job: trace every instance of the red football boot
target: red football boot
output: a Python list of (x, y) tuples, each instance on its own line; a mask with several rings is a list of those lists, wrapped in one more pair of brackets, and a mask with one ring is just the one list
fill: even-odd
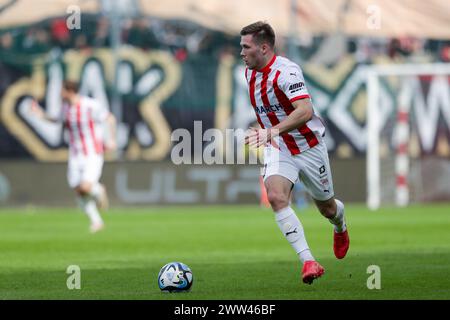
[(333, 230), (334, 236), (334, 246), (333, 244), (334, 253), (337, 259), (341, 259), (345, 257), (347, 252), (348, 251), (350, 242), (347, 230), (343, 231), (345, 232), (338, 233), (334, 231)]
[(323, 275), (325, 271), (323, 267), (318, 263), (318, 262), (310, 260), (312, 261), (305, 261), (302, 271), (302, 278), (303, 282), (308, 284), (312, 284), (313, 280)]

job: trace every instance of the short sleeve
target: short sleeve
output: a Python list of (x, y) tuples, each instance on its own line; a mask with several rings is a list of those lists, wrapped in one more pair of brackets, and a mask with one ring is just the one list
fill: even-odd
[(297, 100), (306, 98), (310, 98), (301, 69), (297, 66), (290, 66), (281, 72), (278, 80), (278, 84), (280, 88), (284, 93), (287, 97), (291, 103)]

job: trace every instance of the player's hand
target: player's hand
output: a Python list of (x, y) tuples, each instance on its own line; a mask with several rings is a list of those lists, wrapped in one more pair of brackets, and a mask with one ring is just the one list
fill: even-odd
[(268, 129), (260, 129), (252, 127), (247, 131), (245, 139), (245, 144), (247, 144), (252, 147), (256, 147), (257, 148), (266, 144), (273, 137), (272, 132), (272, 130)]
[(112, 139), (113, 140), (110, 140), (107, 144), (106, 142), (105, 147), (106, 151), (115, 151), (117, 149), (117, 145), (116, 141)]

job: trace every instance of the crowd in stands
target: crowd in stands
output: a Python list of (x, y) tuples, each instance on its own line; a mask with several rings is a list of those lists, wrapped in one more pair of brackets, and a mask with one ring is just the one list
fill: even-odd
[[(160, 49), (171, 50), (179, 61), (185, 60), (190, 54), (207, 54), (212, 55), (220, 53), (224, 48), (228, 49), (232, 48), (235, 54), (239, 54), (239, 40), (238, 35), (231, 36), (204, 28), (194, 23), (186, 21), (167, 20), (145, 17), (122, 20), (120, 40), (122, 44), (138, 47), (144, 50)], [(33, 25), (5, 30), (0, 30), (0, 61), (5, 60), (8, 56), (17, 57), (16, 55), (39, 54), (49, 52), (52, 48), (88, 50), (101, 47), (107, 47), (111, 46), (110, 27), (110, 22), (106, 16), (98, 15), (83, 15), (80, 29), (69, 30), (64, 17), (60, 18), (49, 19)], [(338, 38), (331, 36), (315, 37), (313, 41), (306, 44), (299, 44), (299, 50), (303, 59), (327, 64), (337, 62), (340, 56), (346, 54), (353, 54), (360, 63), (369, 63), (374, 56), (381, 55), (413, 62), (420, 61), (421, 56), (431, 57), (432, 61), (450, 62), (450, 41), (442, 41), (407, 37), (390, 39), (380, 38), (358, 38), (344, 37)], [(321, 46), (323, 54), (318, 54)], [(335, 49), (330, 51), (327, 46)], [(336, 48), (342, 48), (341, 52)]]
[[(106, 16), (84, 15), (79, 29), (68, 30), (65, 18), (49, 19), (32, 26), (14, 28), (6, 30), (0, 30), (0, 59), (10, 54), (40, 54), (48, 52), (53, 48), (86, 50), (111, 46), (110, 27), (110, 21)], [(188, 54), (213, 54), (219, 51), (221, 47), (232, 44), (237, 38), (201, 27), (191, 22), (183, 21), (164, 20), (153, 18), (126, 19), (121, 22), (120, 44), (138, 47), (144, 50), (161, 49), (170, 50), (180, 59), (185, 59)]]

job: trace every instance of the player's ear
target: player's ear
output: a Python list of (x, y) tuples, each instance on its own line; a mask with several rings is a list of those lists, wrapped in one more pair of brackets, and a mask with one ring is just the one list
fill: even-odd
[(268, 49), (268, 47), (266, 43), (262, 43), (261, 46), (261, 50), (263, 54), (266, 54)]

